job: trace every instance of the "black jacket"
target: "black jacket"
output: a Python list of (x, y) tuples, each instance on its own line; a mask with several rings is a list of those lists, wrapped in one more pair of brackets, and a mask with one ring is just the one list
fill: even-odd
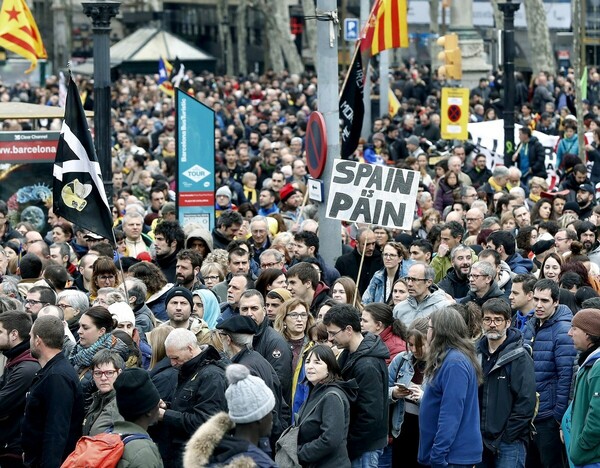
[(385, 360), (389, 358), (389, 350), (379, 337), (370, 333), (366, 333), (362, 342), (354, 353), (344, 350), (339, 357), (338, 361), (342, 370), (342, 376), (345, 381), (355, 379), (359, 387), (357, 402), (351, 407), (350, 426), (347, 442), (347, 447), (350, 460), (354, 460), (366, 452), (384, 448), (387, 444), (388, 436), (388, 370)]
[(456, 302), (462, 303), (475, 302), (478, 306), (482, 307), (485, 302), (490, 299), (495, 298), (500, 298), (508, 302), (509, 302), (504, 293), (498, 286), (497, 282), (494, 280), (491, 285), (491, 287), (488, 291), (483, 297), (479, 298), (475, 293), (470, 291), (465, 297)]
[(10, 454), (20, 457), (22, 453), (20, 427), (22, 422), (25, 406), (26, 394), (29, 389), (36, 374), (40, 369), (38, 361), (31, 356), (28, 339), (9, 350), (2, 352), (7, 359), (3, 374), (0, 378), (0, 456)]
[[(546, 179), (547, 175), (545, 164), (545, 149), (537, 137), (532, 136), (527, 144), (527, 148), (529, 159), (529, 174), (523, 174), (523, 179), (527, 176), (537, 176)], [(517, 159), (515, 163), (519, 168), (520, 152), (521, 148), (526, 144), (520, 143), (515, 150), (515, 154), (517, 154)]]
[(277, 374), (282, 387), (283, 397), (289, 407), (291, 403), (291, 395), (293, 375), (292, 364), (292, 353), (288, 344), (284, 338), (279, 333), (269, 326), (269, 321), (266, 316), (253, 340), (253, 349), (264, 357), (271, 365)]
[[(365, 257), (361, 274), (360, 281), (357, 281), (359, 293), (361, 297), (368, 286), (374, 274), (384, 267), (381, 253), (376, 249), (371, 257)], [(341, 276), (347, 276), (356, 281), (358, 274), (361, 256), (356, 248), (352, 252), (343, 255), (338, 258), (335, 264), (335, 268), (337, 269)]]
[(25, 465), (31, 467), (38, 467), (57, 468), (74, 449), (77, 441), (81, 435), (84, 412), (83, 392), (76, 372), (63, 353), (59, 352), (36, 374), (27, 397), (24, 417), (21, 429)]
[(489, 179), (492, 175), (492, 172), (486, 167), (483, 171), (479, 171), (477, 168), (473, 167), (466, 173), (472, 181), (473, 187), (478, 188), (482, 186), (487, 183)]
[(210, 345), (204, 351), (181, 366), (178, 376), (178, 382), (173, 399), (169, 408), (165, 411), (163, 423), (168, 429), (169, 436), (168, 447), (168, 454), (161, 454), (166, 466), (181, 467), (186, 443), (194, 432), (212, 416), (221, 411), (227, 411), (225, 392), (227, 385), (225, 375), (225, 366), (217, 350)]
[(358, 386), (353, 379), (347, 382), (343, 381), (326, 384), (318, 384), (314, 387), (310, 384), (310, 392), (307, 399), (298, 412), (297, 424), (299, 428), (298, 439), (298, 454), (299, 460), (303, 466), (325, 468), (341, 468), (350, 467), (350, 461), (347, 450), (347, 437), (350, 420), (350, 405), (357, 400)]
[[(173, 399), (177, 385), (177, 378), (179, 370), (171, 366), (169, 358), (165, 357), (155, 365), (149, 373), (152, 381), (157, 389), (162, 400), (170, 405)], [(148, 427), (148, 432), (157, 445), (161, 454), (168, 454), (169, 450), (169, 435), (168, 428), (163, 424), (156, 424)]]
[(226, 250), (227, 246), (230, 242), (230, 240), (225, 237), (217, 228), (214, 228), (212, 232), (213, 246), (213, 250), (216, 249), (221, 249)]
[(154, 263), (159, 267), (169, 283), (176, 283), (176, 271), (177, 255), (178, 251), (171, 254), (160, 256), (157, 255)]
[(459, 279), (453, 267), (447, 273), (443, 280), (438, 283), (438, 287), (456, 299), (460, 299), (466, 297), (470, 291), (469, 282), (467, 278), (463, 280)]
[(484, 443), (493, 453), (497, 452), (500, 442), (512, 443), (521, 440), (527, 443), (530, 432), (530, 423), (533, 417), (536, 400), (536, 386), (533, 360), (529, 350), (523, 347), (523, 338), (521, 332), (511, 327), (507, 333), (507, 340), (490, 356), (487, 337), (482, 337), (478, 343), (478, 352), (484, 372), (484, 381), (479, 390), (481, 425), (480, 425)]

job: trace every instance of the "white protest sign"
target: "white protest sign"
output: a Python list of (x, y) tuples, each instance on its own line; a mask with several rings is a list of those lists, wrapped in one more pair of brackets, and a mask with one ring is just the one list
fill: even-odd
[(390, 228), (411, 229), (413, 221), (420, 177), (418, 172), (378, 165), (367, 164), (344, 160), (338, 160), (335, 164), (329, 188), (329, 195), (326, 216), (333, 219), (384, 226)]

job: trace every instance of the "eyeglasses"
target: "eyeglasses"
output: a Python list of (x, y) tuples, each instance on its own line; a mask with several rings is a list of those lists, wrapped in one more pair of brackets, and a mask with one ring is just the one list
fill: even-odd
[(114, 275), (102, 275), (104, 276), (99, 276), (98, 279), (104, 281), (116, 279)]
[(466, 222), (473, 222), (477, 221), (482, 219), (480, 218), (466, 218)]
[(260, 265), (261, 269), (264, 269), (273, 268), (281, 263), (279, 262), (273, 262), (271, 263), (261, 263)]
[(489, 275), (481, 274), (480, 275), (474, 274), (468, 274), (468, 278), (473, 278), (477, 279), (481, 277), (486, 277)]
[(42, 301), (30, 299), (26, 299), (24, 302), (24, 304), (34, 305), (39, 304), (44, 304), (44, 302)]
[(110, 370), (106, 371), (95, 371), (93, 372), (93, 376), (96, 378), (102, 378), (103, 376), (107, 378), (112, 378), (115, 374), (118, 371), (114, 370)]
[(217, 275), (212, 275), (208, 276), (204, 276), (204, 279), (207, 280), (216, 281), (220, 279), (221, 278)]
[(335, 332), (327, 331), (328, 337), (331, 338), (335, 337), (336, 335), (345, 330), (345, 328), (343, 328)]
[(404, 278), (407, 283), (410, 282), (417, 282), (421, 281), (424, 282), (428, 280), (425, 278), (421, 278), (407, 277), (405, 278)]
[(496, 318), (484, 317), (483, 319), (483, 323), (487, 325), (494, 323), (494, 325), (500, 326), (506, 322), (506, 319), (502, 318)]
[(55, 305), (57, 305), (57, 307), (59, 307), (64, 310), (65, 309), (73, 306), (70, 306), (72, 305), (61, 303)]
[(383, 256), (385, 258), (394, 258), (398, 257), (398, 254), (396, 254), (384, 253)]
[(303, 320), (307, 318), (309, 314), (305, 313), (299, 313), (293, 312), (291, 313), (286, 314), (286, 317), (288, 317), (294, 320), (296, 320), (299, 318), (301, 318)]
[(555, 237), (555, 241), (565, 241), (568, 239), (566, 238), (559, 238)]

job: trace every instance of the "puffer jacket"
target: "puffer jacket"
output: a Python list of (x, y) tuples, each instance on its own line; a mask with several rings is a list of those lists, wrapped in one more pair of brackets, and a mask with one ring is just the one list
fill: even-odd
[(540, 326), (539, 321), (535, 316), (528, 320), (524, 330), (524, 342), (530, 345), (533, 350), (534, 365), (536, 380), (536, 389), (540, 396), (539, 408), (536, 420), (542, 420), (553, 417), (557, 422), (561, 421), (568, 404), (573, 372), (573, 365), (576, 355), (572, 339), (567, 334), (571, 326), (572, 314), (569, 308), (561, 304), (553, 315)]
[(446, 297), (445, 292), (440, 289), (436, 286), (432, 285), (431, 290), (431, 294), (425, 298), (422, 302), (418, 303), (414, 297), (410, 296), (405, 300), (397, 304), (394, 308), (393, 312), (394, 318), (400, 320), (408, 327), (412, 322), (415, 319), (422, 316), (428, 316), (435, 311), (450, 304), (450, 300)]
[[(375, 273), (362, 297), (363, 304), (367, 304), (375, 302), (386, 302), (385, 293), (386, 293), (385, 289), (388, 276), (387, 275), (387, 270), (384, 268)], [(407, 276), (409, 268), (415, 262), (409, 258), (408, 260), (402, 260), (392, 282), (392, 285), (398, 278)], [(388, 295), (392, 292), (391, 291), (387, 291)]]
[(523, 258), (519, 253), (516, 253), (506, 259), (506, 262), (510, 268), (513, 273), (518, 274), (524, 274), (531, 273), (533, 266), (533, 261), (527, 258)]
[(499, 298), (503, 300), (508, 303), (509, 301), (505, 294), (498, 286), (497, 282), (494, 280), (491, 284), (491, 286), (487, 293), (482, 297), (478, 297), (475, 293), (471, 291), (463, 298), (456, 302), (462, 303), (475, 302), (478, 306), (482, 307), (485, 302), (490, 299), (495, 298)]

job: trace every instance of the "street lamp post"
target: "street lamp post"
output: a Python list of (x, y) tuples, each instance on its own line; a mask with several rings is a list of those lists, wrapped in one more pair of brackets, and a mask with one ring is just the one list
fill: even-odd
[(502, 41), (503, 47), (503, 54), (502, 61), (504, 72), (504, 99), (503, 103), (504, 107), (503, 113), (504, 125), (504, 162), (507, 167), (512, 165), (512, 157), (515, 149), (514, 140), (514, 109), (515, 105), (514, 100), (515, 88), (514, 65), (515, 48), (514, 35), (514, 16), (520, 5), (509, 0), (498, 5), (504, 16), (504, 28)]
[(93, 33), (94, 89), (94, 122), (95, 144), (101, 172), (108, 201), (112, 204), (112, 176), (111, 153), (111, 87), (110, 64), (110, 43), (111, 19), (119, 13), (120, 1), (95, 1), (83, 3), (83, 12), (92, 19)]

